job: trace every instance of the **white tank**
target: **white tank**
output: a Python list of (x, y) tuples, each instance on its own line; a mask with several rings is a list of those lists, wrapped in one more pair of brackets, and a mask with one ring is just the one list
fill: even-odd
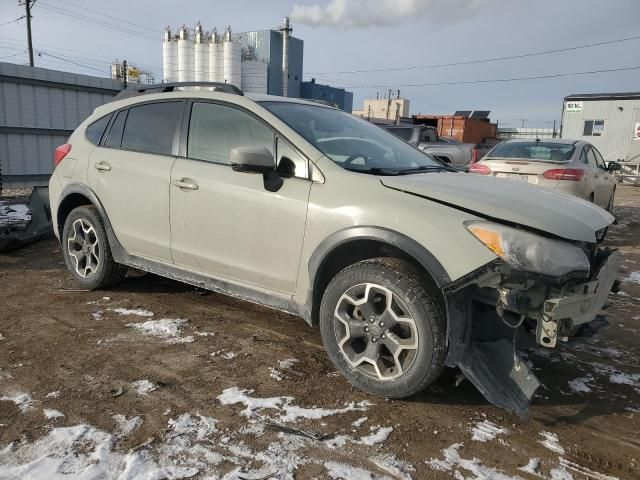
[(164, 33), (163, 48), (163, 82), (174, 82), (178, 80), (176, 72), (177, 68), (177, 43), (173, 41), (169, 27), (168, 26)]
[(246, 60), (242, 62), (241, 73), (241, 89), (247, 93), (267, 93), (267, 77), (268, 65), (263, 62), (255, 60)]
[(223, 82), (223, 55), (222, 44), (218, 43), (219, 38), (216, 32), (214, 30), (209, 45), (209, 75), (208, 80), (212, 82)]
[(178, 81), (183, 82), (194, 81), (194, 43), (188, 36), (187, 28), (184, 25), (179, 32), (179, 38), (177, 42), (178, 58)]
[(233, 41), (226, 41), (223, 43), (224, 59), (223, 67), (224, 73), (224, 80), (226, 83), (230, 83), (240, 88), (241, 82), (241, 47), (240, 43)]
[(209, 46), (207, 42), (206, 34), (202, 31), (202, 27), (199, 23), (196, 28), (194, 51), (194, 81), (208, 81), (209, 73), (209, 69), (208, 65), (209, 61)]

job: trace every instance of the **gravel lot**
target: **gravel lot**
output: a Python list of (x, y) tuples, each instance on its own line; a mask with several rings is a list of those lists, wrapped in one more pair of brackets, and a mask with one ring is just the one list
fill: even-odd
[(640, 471), (640, 189), (619, 186), (615, 212), (620, 222), (609, 230), (608, 242), (622, 251), (622, 292), (611, 296), (604, 326), (591, 338), (575, 339), (557, 349), (526, 352), (544, 386), (536, 396), (527, 422), (489, 405), (468, 381), (459, 382), (458, 372), (449, 371), (427, 391), (407, 401), (387, 401), (353, 390), (333, 368), (324, 354), (319, 333), (300, 319), (135, 271), (116, 290), (95, 292), (79, 291), (64, 267), (59, 246), (53, 238), (0, 256), (0, 479), (27, 478), (350, 478), (595, 479), (639, 479)]

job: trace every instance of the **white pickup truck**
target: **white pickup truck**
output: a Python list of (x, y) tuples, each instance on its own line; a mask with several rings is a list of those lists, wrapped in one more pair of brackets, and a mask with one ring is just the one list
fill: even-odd
[(457, 140), (451, 138), (438, 136), (436, 129), (434, 127), (422, 125), (384, 125), (383, 127), (392, 133), (422, 150), (428, 153), (433, 157), (453, 166), (458, 169), (467, 170), (470, 164), (474, 163), (483, 157), (491, 149), (487, 145), (481, 144), (463, 143)]

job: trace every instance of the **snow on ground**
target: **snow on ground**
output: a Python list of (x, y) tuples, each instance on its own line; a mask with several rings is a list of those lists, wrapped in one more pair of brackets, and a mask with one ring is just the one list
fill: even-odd
[(46, 394), (45, 397), (46, 398), (59, 398), (61, 394), (61, 393), (58, 389), (57, 391), (53, 391)]
[(356, 420), (357, 421), (352, 422), (352, 426), (356, 428), (358, 428), (364, 424), (368, 419), (368, 417), (362, 417)]
[(147, 395), (151, 392), (155, 391), (157, 389), (157, 385), (154, 384), (147, 379), (143, 379), (131, 383), (133, 389), (140, 395)]
[(402, 480), (412, 480), (412, 473), (415, 472), (415, 468), (410, 464), (399, 459), (395, 456), (391, 454), (382, 454), (370, 458), (370, 461), (380, 469), (391, 474), (395, 478)]
[(26, 393), (14, 393), (16, 394), (11, 394), (0, 397), (0, 401), (10, 401), (14, 403), (19, 409), (22, 413), (26, 413), (34, 409), (34, 401), (30, 395)]
[(119, 414), (111, 416), (117, 425), (117, 433), (122, 436), (128, 436), (136, 430), (142, 425), (143, 421), (141, 416), (135, 416), (128, 419), (125, 415)]
[(175, 338), (181, 336), (181, 332), (188, 320), (183, 319), (161, 319), (157, 320), (151, 320), (140, 323), (129, 323), (127, 326), (135, 329), (144, 334), (150, 335), (167, 339), (167, 341), (175, 340)]
[(472, 440), (482, 442), (487, 442), (494, 439), (499, 435), (508, 433), (508, 430), (499, 426), (492, 422), (485, 419), (484, 421), (476, 423), (472, 430)]
[(632, 283), (640, 284), (640, 271), (635, 271), (631, 273), (624, 281)]
[(569, 381), (568, 385), (571, 391), (575, 393), (587, 393), (592, 391), (593, 384), (595, 380), (592, 374), (587, 374), (586, 376), (574, 379)]
[(286, 375), (285, 371), (290, 369), (300, 360), (293, 358), (288, 358), (290, 359), (281, 360), (276, 363), (278, 363), (277, 367), (269, 367), (270, 373), (270, 377), (277, 381), (281, 381), (285, 379), (290, 378)]
[(64, 418), (65, 416), (63, 413), (58, 410), (54, 409), (43, 409), (43, 412), (47, 420), (55, 420), (60, 418)]
[[(444, 459), (432, 459), (425, 461), (428, 466), (437, 471), (442, 471), (453, 472), (455, 478), (465, 478), (483, 480), (511, 480), (520, 479), (521, 477), (514, 477), (507, 475), (496, 469), (483, 465), (478, 458), (468, 459), (461, 458), (459, 451), (463, 444), (461, 443), (456, 443), (447, 448), (442, 451)], [(468, 477), (459, 470), (465, 470), (471, 473), (474, 477)]]
[(564, 448), (560, 445), (558, 435), (551, 432), (545, 431), (539, 433), (542, 438), (543, 436), (543, 440), (538, 441), (548, 449), (563, 456), (565, 452)]
[(352, 480), (391, 480), (390, 477), (377, 475), (365, 469), (333, 461), (323, 463), (329, 477), (335, 480), (343, 480), (347, 479)]
[(134, 309), (117, 308), (113, 309), (109, 309), (109, 310), (119, 314), (119, 315), (128, 316), (153, 317), (154, 313), (146, 309)]
[[(371, 446), (381, 443), (387, 440), (389, 436), (393, 431), (393, 427), (371, 427), (372, 432), (370, 435), (361, 437), (356, 443)], [(377, 428), (377, 431), (373, 431)]]
[(31, 214), (27, 206), (23, 204), (5, 205), (4, 202), (0, 202), (0, 228), (15, 225), (23, 225), (27, 223), (31, 220)]
[(528, 463), (524, 466), (523, 467), (519, 467), (519, 470), (528, 473), (532, 475), (537, 476), (539, 475), (540, 461), (540, 459), (536, 457), (537, 458), (531, 458)]
[(301, 418), (316, 420), (322, 418), (352, 411), (364, 411), (373, 404), (367, 401), (351, 402), (341, 409), (311, 408), (307, 408), (291, 405), (295, 398), (285, 396), (265, 398), (253, 397), (249, 396), (255, 391), (233, 387), (225, 390), (217, 398), (222, 405), (244, 404), (246, 408), (241, 413), (241, 415), (251, 418), (263, 410), (276, 410), (281, 413), (277, 420), (280, 422), (293, 422)]

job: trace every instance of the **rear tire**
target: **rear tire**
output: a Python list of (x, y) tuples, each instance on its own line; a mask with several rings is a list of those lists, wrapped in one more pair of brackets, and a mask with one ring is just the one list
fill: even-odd
[(127, 271), (127, 267), (119, 264), (113, 260), (104, 223), (97, 209), (92, 206), (80, 206), (71, 211), (65, 222), (61, 240), (64, 259), (75, 280), (83, 287), (90, 290), (108, 288), (114, 286), (125, 278)]
[(443, 370), (446, 353), (445, 315), (439, 294), (411, 263), (400, 259), (377, 258), (359, 262), (344, 269), (336, 275), (325, 290), (320, 309), (320, 326), (324, 345), (333, 364), (347, 379), (352, 385), (366, 392), (388, 398), (402, 398), (418, 393), (438, 378)]

